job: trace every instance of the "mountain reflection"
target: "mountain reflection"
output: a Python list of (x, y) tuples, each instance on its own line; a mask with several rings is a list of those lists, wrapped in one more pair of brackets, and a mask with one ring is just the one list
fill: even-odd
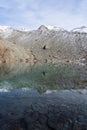
[(0, 88), (11, 89), (29, 88), (32, 88), (38, 90), (39, 93), (44, 93), (48, 90), (54, 90), (75, 89), (80, 89), (80, 88), (84, 89), (87, 85), (87, 72), (86, 68), (80, 67), (82, 66), (66, 65), (61, 65), (61, 64), (57, 66), (49, 65), (36, 65), (31, 67), (17, 66), (13, 69), (5, 68), (0, 69)]

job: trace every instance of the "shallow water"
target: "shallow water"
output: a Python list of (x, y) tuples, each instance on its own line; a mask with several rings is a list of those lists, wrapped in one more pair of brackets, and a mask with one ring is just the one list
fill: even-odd
[(49, 65), (39, 65), (41, 66), (36, 65), (31, 67), (22, 67), (18, 66), (13, 69), (14, 68), (9, 68), (1, 69), (0, 74), (0, 130), (87, 130), (87, 68), (82, 66), (74, 65), (65, 65), (61, 64), (57, 66)]
[(69, 65), (61, 65), (55, 66), (51, 65), (47, 66), (48, 65), (38, 66), (36, 65), (31, 67), (24, 69), (26, 68), (20, 68), (20, 67), (16, 69), (16, 68), (13, 70), (7, 72), (9, 73), (6, 73), (2, 71), (0, 74), (0, 89), (18, 89), (23, 88), (21, 89), (28, 88), (32, 88), (38, 90), (38, 92), (43, 93), (47, 91), (48, 90), (57, 90), (74, 89), (78, 89), (83, 88), (83, 89), (87, 87), (87, 72), (86, 68), (82, 67), (83, 66)]
[(57, 92), (51, 91), (50, 89), (50, 93), (47, 92), (48, 90), (43, 94), (41, 94), (37, 91), (32, 89), (26, 91), (24, 90), (20, 90), (16, 89), (18, 90), (13, 90), (10, 92), (4, 92), (0, 93), (0, 130), (45, 130), (43, 129), (50, 130), (87, 130), (87, 94), (87, 90), (84, 90), (86, 93), (83, 93), (83, 90), (75, 91), (73, 90), (64, 90)]

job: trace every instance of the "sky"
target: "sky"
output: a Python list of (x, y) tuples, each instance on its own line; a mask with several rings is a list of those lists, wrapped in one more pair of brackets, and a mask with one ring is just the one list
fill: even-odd
[(24, 28), (22, 27), (33, 29), (37, 28), (41, 25), (44, 25), (49, 26), (47, 25), (62, 27), (68, 30), (70, 30), (77, 27), (83, 26), (87, 26), (87, 0), (0, 0), (0, 25), (11, 26), (15, 28)]

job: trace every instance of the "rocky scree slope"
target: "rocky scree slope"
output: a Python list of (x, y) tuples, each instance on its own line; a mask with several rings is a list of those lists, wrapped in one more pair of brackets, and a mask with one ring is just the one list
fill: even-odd
[(20, 45), (16, 45), (12, 42), (9, 42), (9, 41), (2, 38), (0, 38), (0, 73), (9, 73), (9, 72), (14, 70), (16, 73), (17, 69), (21, 68), (20, 69), (24, 66), (26, 66), (26, 67), (30, 65), (31, 65), (31, 62), (33, 65), (33, 57), (31, 53), (30, 52), (26, 53), (25, 49), (21, 46)]
[(73, 30), (72, 31), (68, 31), (61, 28), (54, 28), (48, 29), (50, 28), (43, 26), (45, 25), (41, 25), (37, 30), (27, 31), (13, 30), (10, 35), (7, 36), (9, 37), (3, 37), (7, 40), (11, 42), (12, 42), (17, 45), (20, 45), (27, 51), (25, 52), (31, 54), (33, 58), (33, 61), (38, 61), (42, 63), (51, 63), (55, 64), (59, 62), (78, 62), (76, 63), (82, 62), (86, 63), (87, 61), (87, 33), (85, 32), (81, 32)]

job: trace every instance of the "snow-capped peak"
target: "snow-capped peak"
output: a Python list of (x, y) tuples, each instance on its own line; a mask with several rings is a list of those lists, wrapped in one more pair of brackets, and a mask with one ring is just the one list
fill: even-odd
[(12, 28), (9, 26), (0, 26), (0, 30), (4, 30), (2, 31), (7, 30)]
[(46, 27), (50, 30), (59, 31), (64, 31), (64, 28), (59, 27), (55, 26), (51, 26), (49, 25)]
[(48, 28), (46, 26), (42, 25), (38, 28), (38, 30), (43, 32), (48, 30)]
[(0, 26), (0, 36), (5, 37), (5, 38), (9, 36), (10, 35), (12, 35), (10, 34), (14, 31), (13, 30), (10, 26)]
[(82, 33), (84, 33), (82, 32), (87, 33), (87, 27), (85, 26), (80, 27), (76, 28), (70, 31), (74, 32), (78, 32)]
[(20, 31), (27, 32), (31, 31), (30, 30), (29, 28), (21, 28)]

